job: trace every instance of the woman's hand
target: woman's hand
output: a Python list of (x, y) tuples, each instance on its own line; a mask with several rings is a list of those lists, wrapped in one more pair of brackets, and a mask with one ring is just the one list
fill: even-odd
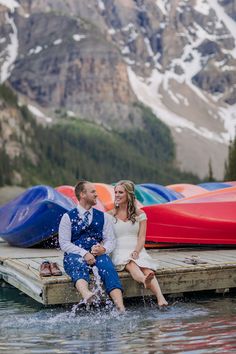
[(105, 253), (106, 251), (106, 250), (102, 245), (98, 244), (95, 244), (97, 245), (92, 246), (91, 250), (91, 254), (94, 256), (99, 256)]
[(135, 251), (134, 250), (131, 254), (131, 257), (134, 259), (138, 259), (139, 257), (139, 252)]

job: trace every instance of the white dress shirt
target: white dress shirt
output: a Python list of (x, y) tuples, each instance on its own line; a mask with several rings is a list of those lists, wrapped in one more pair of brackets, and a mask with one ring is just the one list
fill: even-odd
[[(62, 218), (59, 227), (59, 242), (61, 250), (68, 253), (73, 253), (78, 254), (83, 257), (88, 251), (78, 246), (71, 242), (71, 223), (69, 215), (65, 213)], [(106, 250), (107, 254), (111, 253), (115, 247), (115, 236), (112, 225), (113, 221), (112, 220), (112, 216), (104, 212), (103, 242), (103, 246)], [(80, 204), (77, 207), (79, 215), (83, 220), (85, 211), (90, 211), (89, 218), (89, 224), (91, 224), (93, 217), (93, 208), (88, 210), (84, 209)]]

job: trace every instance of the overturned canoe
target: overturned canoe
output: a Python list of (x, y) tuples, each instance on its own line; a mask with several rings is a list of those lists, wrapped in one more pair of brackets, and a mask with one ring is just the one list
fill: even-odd
[(150, 190), (160, 197), (160, 200), (163, 200), (163, 204), (164, 203), (176, 200), (183, 198), (183, 195), (173, 190), (169, 189), (169, 188), (158, 184), (150, 183), (143, 183), (145, 184), (141, 184), (141, 186), (146, 188), (146, 189)]
[(143, 209), (146, 213), (148, 218), (146, 242), (162, 243), (195, 244), (236, 245), (236, 186), (222, 190), (218, 190), (214, 192), (208, 192), (201, 195), (183, 199), (166, 204), (143, 207)]
[(11, 245), (22, 247), (30, 247), (36, 245), (57, 234), (60, 220), (63, 214), (74, 207), (75, 205), (72, 200), (64, 196), (51, 187), (42, 185), (27, 189), (23, 194), (6, 204), (0, 208), (0, 236)]

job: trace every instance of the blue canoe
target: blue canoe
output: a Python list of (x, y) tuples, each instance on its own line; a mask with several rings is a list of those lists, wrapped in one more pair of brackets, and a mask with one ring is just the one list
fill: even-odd
[(0, 236), (11, 245), (21, 247), (30, 247), (38, 244), (48, 239), (57, 234), (60, 220), (63, 214), (74, 207), (76, 206), (70, 199), (64, 196), (51, 187), (42, 185), (38, 185), (28, 189), (22, 194), (15, 199), (6, 204), (0, 208)]
[(152, 205), (161, 204), (166, 203), (166, 201), (163, 197), (148, 189), (144, 187), (142, 186), (144, 185), (136, 185), (135, 188), (135, 195), (138, 201), (145, 206)]
[(140, 184), (144, 187), (149, 190), (150, 190), (161, 197), (165, 199), (165, 202), (169, 202), (183, 198), (183, 195), (168, 188), (164, 186), (158, 184), (150, 183)]
[(225, 188), (229, 188), (233, 186), (229, 183), (221, 182), (208, 182), (206, 183), (197, 184), (201, 187), (204, 188), (209, 191), (212, 191)]

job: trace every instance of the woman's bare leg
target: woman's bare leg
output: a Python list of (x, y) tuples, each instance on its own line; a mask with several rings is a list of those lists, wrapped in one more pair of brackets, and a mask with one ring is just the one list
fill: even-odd
[(145, 283), (145, 279), (146, 277), (139, 266), (134, 262), (132, 261), (130, 261), (126, 266), (125, 268), (131, 275), (133, 279), (140, 283)]
[[(169, 305), (168, 304), (168, 303), (164, 297), (161, 290), (158, 282), (156, 277), (154, 275), (147, 286), (153, 293), (157, 298), (158, 305), (161, 307)], [(149, 274), (153, 274), (153, 271), (147, 268), (142, 268), (142, 271), (148, 278)]]
[(145, 288), (149, 288), (150, 287), (150, 283), (153, 278), (155, 275), (153, 271), (149, 270), (150, 271), (146, 274), (144, 274), (143, 269), (138, 266), (135, 262), (131, 261), (126, 265), (125, 269), (131, 274), (131, 275), (133, 279), (140, 283), (143, 283)]
[(145, 287), (150, 289), (157, 298), (158, 304), (160, 307), (165, 306), (169, 305), (168, 304), (164, 297), (162, 293), (158, 282), (152, 270), (147, 268), (140, 268), (135, 262), (131, 261), (126, 265), (125, 269), (131, 274), (132, 278), (138, 282), (143, 283)]

